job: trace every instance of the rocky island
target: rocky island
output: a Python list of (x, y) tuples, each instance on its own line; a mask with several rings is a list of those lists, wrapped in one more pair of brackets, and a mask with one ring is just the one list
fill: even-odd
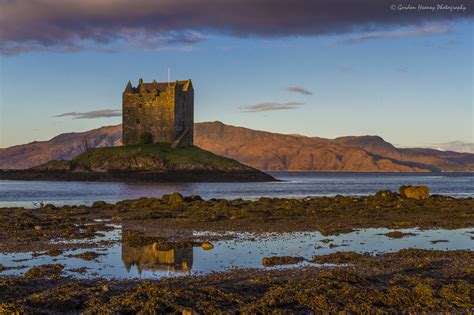
[(220, 182), (233, 181), (237, 182), (268, 181), (275, 181), (273, 177), (263, 172), (229, 158), (225, 158), (194, 146), (172, 148), (169, 144), (164, 143), (142, 144), (104, 148), (90, 148), (72, 160), (53, 160), (39, 166), (23, 170), (6, 170), (0, 171), (0, 179), (7, 180), (55, 180), (78, 181), (140, 181), (163, 182)]

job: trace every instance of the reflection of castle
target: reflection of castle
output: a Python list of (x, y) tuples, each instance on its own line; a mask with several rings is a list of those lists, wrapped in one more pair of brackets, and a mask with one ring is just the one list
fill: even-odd
[(128, 271), (129, 271), (133, 265), (136, 265), (140, 275), (142, 270), (159, 271), (170, 271), (177, 272), (182, 271), (187, 272), (191, 269), (193, 262), (193, 247), (164, 250), (158, 250), (154, 245), (150, 245), (142, 247), (134, 247), (128, 246), (123, 242), (122, 249), (122, 259)]

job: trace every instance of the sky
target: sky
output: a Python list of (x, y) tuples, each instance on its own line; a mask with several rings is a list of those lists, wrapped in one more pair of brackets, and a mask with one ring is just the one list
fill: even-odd
[(120, 123), (121, 95), (129, 79), (135, 87), (140, 77), (145, 81), (167, 81), (169, 67), (171, 80), (192, 79), (195, 92), (195, 122), (220, 121), (228, 124), (275, 132), (331, 138), (349, 135), (377, 135), (401, 147), (424, 146), (452, 141), (473, 142), (473, 3), (454, 0), (449, 1), (327, 0), (230, 0), (135, 1), (115, 0), (0, 0), (0, 143), (2, 147), (49, 139), (61, 133), (82, 131)]

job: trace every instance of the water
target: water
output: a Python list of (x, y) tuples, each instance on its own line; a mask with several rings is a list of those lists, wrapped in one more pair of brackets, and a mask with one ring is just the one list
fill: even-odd
[[(153, 245), (136, 248), (124, 245), (120, 242), (122, 230), (118, 225), (114, 230), (105, 233), (104, 237), (96, 238), (97, 242), (104, 239), (117, 241), (110, 246), (98, 246), (94, 248), (69, 250), (56, 257), (52, 257), (45, 255), (34, 257), (29, 253), (18, 253), (0, 254), (0, 264), (11, 267), (24, 266), (24, 268), (4, 271), (1, 275), (23, 274), (32, 266), (53, 263), (65, 264), (65, 273), (80, 278), (98, 277), (111, 278), (160, 278), (221, 272), (237, 268), (254, 268), (267, 269), (261, 265), (263, 257), (280, 256), (303, 256), (307, 261), (287, 267), (296, 267), (304, 265), (319, 265), (309, 262), (313, 257), (341, 251), (352, 251), (373, 254), (398, 251), (405, 248), (433, 249), (437, 250), (472, 249), (473, 245), (474, 228), (451, 230), (433, 230), (403, 229), (398, 231), (416, 234), (397, 239), (382, 235), (393, 230), (382, 228), (364, 229), (345, 234), (335, 235), (327, 237), (315, 232), (268, 233), (260, 234), (227, 232), (231, 239), (214, 242), (213, 250), (204, 250), (200, 247), (192, 247), (163, 251), (154, 249)], [(94, 261), (86, 261), (79, 258), (71, 258), (66, 256), (92, 250), (102, 254)], [(86, 266), (87, 271), (81, 275), (70, 270)], [(206, 240), (206, 233), (196, 232), (193, 234)], [(330, 239), (329, 243), (321, 241)]]
[(152, 197), (157, 197), (174, 192), (179, 192), (185, 195), (199, 195), (205, 198), (241, 198), (254, 199), (262, 196), (275, 197), (285, 197), (330, 196), (338, 194), (347, 195), (362, 195), (373, 194), (378, 191), (388, 189), (395, 191), (402, 185), (429, 185), (431, 193), (448, 195), (456, 197), (474, 197), (474, 174), (466, 173), (451, 174), (447, 173), (343, 173), (296, 173), (280, 172), (270, 174), (282, 181), (266, 183), (147, 183), (143, 184), (131, 183), (85, 182), (20, 181), (0, 181), (0, 207), (9, 207), (16, 206), (31, 207), (38, 202), (51, 203), (56, 205), (73, 204), (81, 204), (90, 205), (93, 201), (102, 200), (109, 202), (116, 202), (120, 200), (137, 198), (145, 196)]

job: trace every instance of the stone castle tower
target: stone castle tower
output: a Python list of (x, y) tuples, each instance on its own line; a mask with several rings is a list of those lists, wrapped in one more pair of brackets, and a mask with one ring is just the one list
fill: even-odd
[(129, 81), (123, 93), (122, 106), (123, 112), (122, 116), (123, 144), (128, 145), (143, 143), (145, 138), (154, 143), (159, 142), (170, 143), (172, 147), (193, 146), (194, 103), (194, 92), (191, 80), (171, 82), (157, 82), (145, 83), (140, 79), (137, 88), (133, 87)]

